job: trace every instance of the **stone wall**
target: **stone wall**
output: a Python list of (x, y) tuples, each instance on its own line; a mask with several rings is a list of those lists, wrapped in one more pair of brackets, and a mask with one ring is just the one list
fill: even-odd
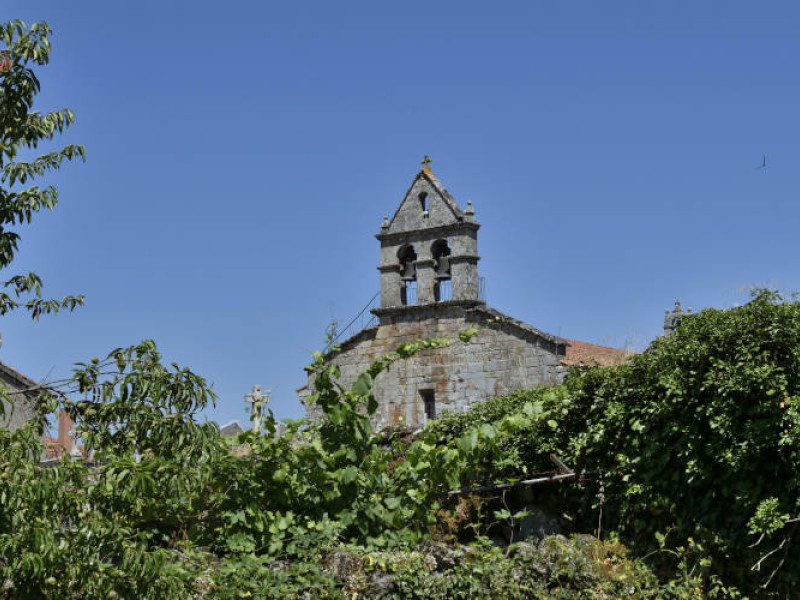
[(0, 419), (0, 427), (14, 431), (20, 428), (30, 419), (34, 417), (36, 413), (33, 405), (24, 394), (16, 392), (6, 387), (5, 392), (11, 402), (0, 400), (2, 404)]
[[(421, 426), (426, 420), (421, 391), (435, 392), (436, 412), (465, 410), (474, 404), (520, 389), (540, 385), (554, 385), (562, 382), (564, 374), (560, 361), (564, 356), (565, 342), (505, 316), (489, 308), (455, 302), (445, 302), (426, 307), (408, 307), (394, 311), (380, 311), (382, 325), (361, 332), (343, 344), (342, 349), (328, 357), (328, 362), (341, 368), (340, 382), (347, 388), (376, 358), (393, 351), (402, 343), (428, 338), (448, 337), (453, 341), (448, 347), (421, 352), (409, 359), (397, 361), (376, 379), (375, 393), (379, 406), (376, 422), (378, 426)], [(473, 327), (480, 329), (468, 343), (459, 342), (457, 333)], [(311, 383), (298, 391), (302, 401), (313, 391)], [(312, 406), (308, 413), (311, 418), (318, 416)]]
[[(425, 229), (452, 224), (462, 214), (455, 201), (444, 189), (430, 170), (423, 169), (416, 177), (397, 210), (392, 218), (390, 232), (414, 232)], [(427, 211), (423, 211), (419, 199), (421, 193), (427, 196)]]
[[(37, 391), (27, 391), (37, 387), (36, 383), (4, 363), (0, 363), (0, 386), (3, 390), (5, 398), (0, 398), (0, 427), (14, 431), (23, 426), (28, 420), (37, 416), (37, 412), (32, 398), (36, 396)], [(28, 393), (23, 393), (23, 389)]]

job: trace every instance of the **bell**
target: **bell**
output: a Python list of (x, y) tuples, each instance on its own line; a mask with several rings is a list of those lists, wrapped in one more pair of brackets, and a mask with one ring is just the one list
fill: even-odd
[(437, 263), (436, 273), (437, 277), (450, 277), (450, 267), (449, 258), (446, 256), (442, 256), (438, 258)]
[(416, 278), (416, 274), (415, 263), (412, 261), (407, 261), (404, 265), (402, 273), (402, 280), (413, 280)]

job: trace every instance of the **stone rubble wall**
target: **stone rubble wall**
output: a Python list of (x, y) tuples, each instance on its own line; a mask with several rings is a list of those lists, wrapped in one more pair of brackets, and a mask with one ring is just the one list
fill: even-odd
[(1, 406), (0, 411), (0, 427), (11, 431), (15, 431), (25, 425), (28, 420), (36, 417), (37, 415), (33, 402), (28, 399), (25, 395), (12, 389), (6, 387), (5, 391), (10, 402), (0, 399)]
[[(492, 397), (505, 395), (517, 389), (562, 383), (565, 372), (559, 360), (564, 357), (551, 342), (509, 324), (491, 325), (475, 312), (460, 306), (433, 309), (427, 315), (417, 312), (398, 316), (395, 323), (382, 325), (363, 332), (344, 344), (342, 350), (330, 357), (329, 362), (341, 368), (340, 383), (348, 388), (375, 359), (392, 352), (401, 344), (427, 338), (451, 338), (451, 344), (444, 348), (422, 351), (410, 359), (397, 361), (376, 379), (375, 393), (379, 406), (376, 422), (377, 427), (415, 427), (423, 425), (426, 417), (420, 391), (434, 390), (437, 415), (446, 411), (463, 411)], [(474, 326), (480, 329), (467, 344), (459, 340), (458, 333)], [(313, 381), (299, 392), (301, 400), (313, 392)], [(306, 407), (309, 418), (318, 417), (314, 407)]]

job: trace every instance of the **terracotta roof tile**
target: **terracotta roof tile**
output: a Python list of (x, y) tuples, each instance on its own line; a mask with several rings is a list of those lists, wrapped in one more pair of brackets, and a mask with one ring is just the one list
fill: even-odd
[(565, 365), (587, 365), (596, 364), (600, 366), (611, 366), (621, 364), (634, 353), (628, 350), (621, 349), (598, 345), (571, 339), (567, 340), (569, 344), (566, 349), (566, 356), (561, 362)]

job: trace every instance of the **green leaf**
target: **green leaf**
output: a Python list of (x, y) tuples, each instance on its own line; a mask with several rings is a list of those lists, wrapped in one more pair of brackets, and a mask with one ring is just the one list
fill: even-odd
[(459, 331), (458, 336), (461, 342), (468, 343), (471, 339), (479, 330), (476, 328), (470, 328), (470, 329)]
[(478, 438), (477, 433), (473, 431), (458, 440), (458, 446), (463, 452), (468, 453), (472, 452), (477, 446)]
[(342, 470), (341, 480), (344, 484), (348, 484), (355, 480), (358, 476), (358, 470), (353, 466), (349, 466)]
[(542, 414), (543, 408), (541, 402), (527, 402), (523, 407), (523, 413), (527, 416), (532, 417), (536, 417)]
[(360, 396), (365, 396), (369, 394), (372, 388), (373, 380), (371, 376), (367, 373), (362, 373), (352, 387), (353, 392), (354, 392)]

